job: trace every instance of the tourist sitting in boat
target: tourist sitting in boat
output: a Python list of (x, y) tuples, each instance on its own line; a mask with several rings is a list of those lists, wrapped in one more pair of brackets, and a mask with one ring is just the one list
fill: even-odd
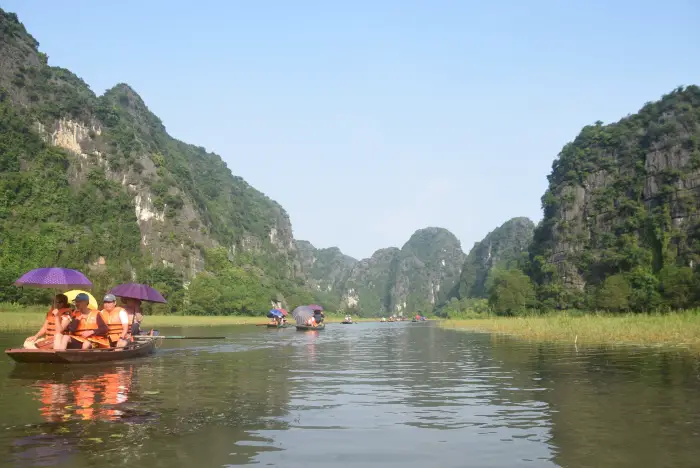
[(48, 312), (41, 328), (36, 334), (29, 337), (25, 340), (23, 347), (30, 349), (50, 349), (54, 348), (54, 343), (56, 335), (56, 326), (57, 319), (62, 331), (70, 322), (70, 315), (72, 310), (69, 306), (68, 298), (63, 294), (59, 294), (55, 296), (53, 305)]
[(150, 329), (149, 331), (141, 330), (141, 325), (144, 316), (141, 310), (141, 300), (132, 298), (123, 298), (124, 303), (122, 307), (126, 310), (131, 326), (130, 331), (131, 337), (138, 335), (143, 335), (154, 336), (154, 330)]
[(324, 315), (322, 311), (314, 311), (314, 319), (316, 324), (320, 324), (322, 323), (324, 319)]
[(89, 296), (84, 293), (79, 293), (74, 300), (76, 307), (73, 318), (66, 328), (63, 332), (63, 336), (60, 343), (56, 343), (55, 349), (90, 349), (95, 345), (98, 347), (107, 348), (111, 346), (107, 337), (109, 328), (102, 312), (97, 310), (89, 309)]
[(269, 323), (269, 325), (271, 325), (280, 326), (282, 323), (282, 318), (280, 317), (272, 317)]
[(111, 347), (124, 347), (129, 343), (131, 336), (129, 317), (127, 311), (123, 308), (116, 305), (116, 297), (112, 294), (106, 294), (103, 299), (103, 306), (102, 315), (107, 319), (108, 331), (107, 337)]

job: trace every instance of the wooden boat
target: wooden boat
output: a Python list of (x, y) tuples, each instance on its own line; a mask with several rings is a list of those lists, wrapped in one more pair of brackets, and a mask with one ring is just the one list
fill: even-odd
[(355, 322), (349, 321), (342, 321), (341, 324), (352, 324)]
[(288, 324), (273, 324), (269, 323), (265, 325), (267, 325), (267, 328), (287, 328), (288, 326)]
[(68, 363), (72, 364), (93, 363), (132, 359), (146, 356), (154, 352), (157, 338), (150, 339), (140, 339), (134, 344), (124, 348), (97, 349), (83, 350), (53, 350), (14, 348), (6, 349), (5, 352), (8, 356), (17, 362), (26, 363)]
[(322, 323), (316, 326), (300, 325), (296, 325), (296, 330), (299, 331), (323, 330), (325, 327), (325, 325), (326, 324)]

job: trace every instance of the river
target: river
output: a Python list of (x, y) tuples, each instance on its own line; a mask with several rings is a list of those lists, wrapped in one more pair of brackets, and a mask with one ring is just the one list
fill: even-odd
[[(532, 344), (510, 338), (442, 329), (431, 323), (385, 323), (331, 324), (322, 332), (303, 332), (251, 326), (166, 330), (170, 335), (226, 335), (229, 340), (165, 340), (153, 356), (129, 362), (81, 366), (17, 365), (4, 354), (0, 359), (0, 467), (56, 466), (217, 467), (253, 464), (284, 467), (597, 467), (696, 467), (700, 465), (700, 360), (684, 352), (634, 348), (577, 348), (567, 345)], [(24, 335), (0, 334), (2, 349), (22, 343)]]

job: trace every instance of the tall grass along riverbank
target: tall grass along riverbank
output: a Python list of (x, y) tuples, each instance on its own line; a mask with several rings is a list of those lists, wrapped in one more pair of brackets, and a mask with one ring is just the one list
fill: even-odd
[[(167, 315), (146, 315), (142, 325), (143, 329), (170, 327), (191, 327), (262, 324), (270, 320), (265, 317), (241, 316), (189, 316)], [(0, 304), (0, 330), (5, 332), (16, 331), (37, 332), (41, 326), (48, 310), (48, 306), (20, 306), (4, 304)]]
[(541, 316), (511, 317), (494, 317), (460, 320), (443, 320), (440, 325), (445, 328), (499, 333), (513, 335), (526, 340), (567, 342), (582, 345), (613, 344), (631, 344), (651, 346), (681, 346), (700, 351), (700, 310), (687, 312), (664, 314), (639, 314), (611, 315), (591, 314), (583, 315), (557, 314)]
[[(261, 324), (267, 323), (269, 319), (263, 316), (192, 316), (170, 315), (146, 315), (142, 325), (143, 329), (170, 327), (192, 327)], [(9, 332), (13, 331), (34, 332), (38, 331), (42, 324), (49, 306), (26, 306), (14, 304), (0, 303), (0, 331)], [(344, 315), (327, 314), (326, 323), (339, 323), (344, 319)], [(353, 317), (353, 322), (378, 321), (378, 318), (365, 318)], [(295, 322), (291, 316), (287, 320)]]

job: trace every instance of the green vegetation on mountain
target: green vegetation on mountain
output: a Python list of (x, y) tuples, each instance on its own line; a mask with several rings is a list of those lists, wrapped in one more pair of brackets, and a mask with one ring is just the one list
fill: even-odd
[(324, 300), (332, 304), (337, 304), (337, 309), (364, 316), (399, 314), (428, 313), (437, 305), (448, 300), (457, 287), (464, 256), (458, 239), (446, 229), (430, 227), (416, 231), (401, 249), (393, 247), (378, 250), (371, 257), (358, 261), (341, 253), (338, 248), (316, 249), (307, 241), (297, 241), (302, 268), (308, 275), (316, 296), (325, 292)]
[(342, 290), (344, 307), (361, 315), (382, 315), (392, 312), (391, 293), (395, 281), (396, 265), (401, 251), (394, 247), (377, 250), (370, 258), (359, 261), (353, 268), (347, 281)]
[(603, 310), (613, 313), (684, 309), (700, 305), (700, 88), (692, 86), (677, 89), (612, 125), (588, 125), (554, 160), (547, 190), (542, 199), (544, 218), (536, 228), (525, 218), (514, 218), (488, 234), (464, 256), (458, 238), (443, 228), (418, 229), (402, 248), (380, 249), (369, 258), (357, 261), (336, 248), (318, 249), (306, 241), (294, 241), (290, 219), (282, 207), (234, 175), (218, 155), (173, 139), (137, 93), (126, 84), (119, 84), (97, 97), (82, 79), (65, 69), (48, 65), (48, 58), (14, 14), (0, 10), (0, 262), (0, 301), (31, 303), (47, 300), (47, 292), (10, 286), (20, 274), (32, 268), (57, 265), (82, 269), (93, 280), (97, 294), (118, 282), (145, 281), (163, 291), (170, 303), (153, 307), (152, 312), (230, 315), (260, 313), (277, 304), (288, 307), (316, 301), (330, 310), (346, 310), (363, 315), (427, 313), (433, 311), (452, 317), (491, 312), (507, 315), (562, 309)]
[(101, 255), (114, 256), (115, 262), (111, 265), (109, 275), (97, 266), (91, 276), (97, 287), (105, 287), (113, 280), (129, 280), (128, 271), (144, 266), (144, 260), (139, 250), (140, 235), (130, 198), (120, 186), (112, 187), (102, 169), (98, 167), (88, 169), (84, 175), (85, 180), (80, 187), (72, 187), (69, 182), (66, 168), (75, 163), (75, 157), (65, 150), (47, 145), (31, 129), (26, 117), (17, 113), (9, 103), (6, 93), (0, 91), (0, 214), (0, 285), (0, 301), (36, 300), (45, 297), (45, 292), (19, 289), (10, 286), (21, 274), (35, 267), (57, 265), (82, 269)]
[(585, 127), (575, 140), (565, 146), (553, 166), (548, 189), (542, 199), (544, 218), (536, 230), (530, 252), (531, 262), (527, 270), (538, 287), (538, 297), (544, 309), (569, 308), (646, 311), (659, 308), (676, 309), (698, 304), (698, 262), (700, 258), (700, 219), (698, 215), (700, 179), (700, 87), (690, 86), (674, 90), (656, 102), (646, 104), (639, 112), (611, 125), (597, 124)]
[(532, 239), (535, 226), (529, 218), (520, 217), (509, 220), (491, 232), (481, 241), (476, 243), (467, 256), (461, 272), (458, 294), (460, 298), (488, 298), (487, 283), (490, 273), (495, 270), (507, 269), (519, 266), (522, 261), (526, 260), (528, 247)]
[(307, 280), (313, 289), (319, 292), (323, 292), (336, 295), (338, 302), (340, 299), (340, 292), (348, 278), (353, 267), (357, 264), (357, 260), (344, 254), (336, 247), (317, 249), (308, 241), (300, 240), (296, 240), (295, 243), (298, 253), (298, 257)]
[[(159, 306), (161, 312), (187, 311), (198, 313), (242, 313), (266, 311), (275, 300), (306, 301), (313, 299), (298, 268), (290, 223), (285, 210), (232, 173), (219, 156), (169, 137), (160, 119), (150, 112), (141, 98), (128, 85), (120, 84), (97, 97), (85, 82), (67, 70), (48, 65), (48, 57), (38, 50), (39, 43), (28, 33), (15, 15), (0, 10), (0, 179), (0, 257), (4, 268), (0, 275), (0, 300), (31, 302), (47, 299), (45, 292), (14, 288), (10, 284), (23, 272), (35, 267), (59, 265), (81, 269), (94, 281), (96, 292), (126, 280), (148, 281), (163, 288), (171, 303), (168, 307)], [(230, 268), (210, 266), (212, 254), (225, 252)], [(202, 302), (211, 288), (220, 288), (221, 302)], [(193, 282), (189, 290), (184, 287), (185, 280)]]
[(411, 314), (430, 311), (436, 306), (443, 303), (453, 296), (455, 291), (458, 286), (460, 274), (465, 257), (459, 240), (449, 231), (443, 228), (429, 227), (415, 232), (402, 248), (397, 262), (393, 287), (391, 291), (391, 298), (392, 310), (405, 312)]

